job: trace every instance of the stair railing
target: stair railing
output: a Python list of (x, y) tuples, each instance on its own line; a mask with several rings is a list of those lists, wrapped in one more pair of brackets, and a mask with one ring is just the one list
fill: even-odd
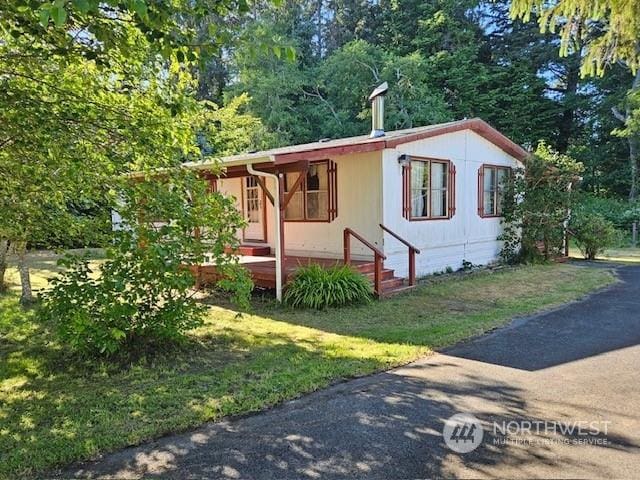
[(384, 253), (356, 232), (350, 228), (345, 228), (343, 234), (343, 244), (344, 262), (347, 266), (351, 264), (351, 238), (352, 236), (374, 252), (374, 291), (377, 296), (382, 295), (382, 267), (383, 261), (387, 258)]
[(383, 230), (408, 247), (409, 271), (409, 285), (414, 285), (416, 281), (415, 255), (420, 254), (420, 250), (394, 232), (382, 224), (379, 224)]

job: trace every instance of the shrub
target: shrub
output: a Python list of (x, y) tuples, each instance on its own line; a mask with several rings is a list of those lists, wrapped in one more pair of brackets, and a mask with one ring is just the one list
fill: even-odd
[(614, 224), (600, 215), (594, 214), (584, 214), (572, 218), (570, 229), (576, 243), (586, 259), (595, 259), (598, 254), (613, 243), (616, 237), (616, 230)]
[(246, 271), (237, 264), (237, 260), (225, 253), (225, 246), (235, 244), (237, 230), (244, 224), (231, 199), (206, 191), (207, 185), (188, 172), (171, 174), (164, 178), (126, 184), (119, 193), (120, 203), (118, 210), (122, 214), (124, 228), (115, 231), (105, 261), (94, 269), (86, 258), (67, 257), (60, 262), (68, 269), (52, 282), (52, 289), (44, 295), (43, 316), (55, 325), (62, 344), (72, 351), (85, 356), (123, 356), (144, 351), (146, 345), (178, 341), (184, 337), (186, 331), (199, 325), (205, 310), (193, 297), (194, 277), (187, 266), (201, 263), (207, 259), (215, 262), (225, 273), (224, 287), (232, 291), (241, 306), (247, 306), (250, 284)]
[(554, 256), (561, 254), (564, 237), (564, 226), (575, 199), (574, 189), (569, 187), (577, 182), (584, 167), (572, 158), (554, 151), (541, 142), (534, 154), (524, 159), (525, 169), (516, 169), (515, 174), (504, 184), (503, 209), (503, 232), (498, 239), (503, 241), (501, 256), (506, 263), (545, 261)]
[(98, 269), (94, 270), (87, 258), (67, 257), (59, 263), (68, 268), (65, 273), (52, 280), (53, 288), (45, 294), (43, 309), (44, 317), (54, 323), (61, 343), (72, 351), (83, 356), (110, 356), (140, 350), (152, 343), (179, 341), (186, 330), (196, 327), (201, 323), (202, 306), (191, 300), (188, 293), (194, 282), (191, 272), (167, 261), (172, 254), (164, 244), (161, 249), (151, 245), (124, 254), (120, 251), (114, 254)]
[(612, 223), (618, 228), (623, 229), (630, 227), (631, 221), (626, 212), (629, 210), (631, 205), (627, 201), (615, 198), (599, 197), (592, 194), (583, 193), (579, 197), (573, 209), (574, 213), (579, 216), (590, 214), (600, 216)]
[(286, 304), (292, 307), (322, 309), (328, 307), (369, 302), (372, 297), (373, 291), (371, 283), (367, 278), (347, 265), (335, 266), (327, 269), (315, 264), (299, 268), (292, 282), (287, 286), (283, 299)]

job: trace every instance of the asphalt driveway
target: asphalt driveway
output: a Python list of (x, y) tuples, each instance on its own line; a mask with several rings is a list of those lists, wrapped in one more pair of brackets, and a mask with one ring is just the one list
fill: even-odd
[[(397, 479), (434, 477), (587, 478), (636, 478), (640, 469), (640, 266), (618, 268), (621, 282), (584, 300), (550, 312), (514, 321), (510, 326), (396, 370), (346, 382), (257, 415), (207, 425), (190, 433), (167, 437), (139, 447), (127, 449), (63, 472), (63, 476), (133, 478), (208, 478), (269, 479), (364, 478)], [(478, 449), (461, 455), (447, 448), (442, 437), (444, 421), (452, 415), (463, 412), (474, 414), (484, 426), (484, 438)], [(576, 431), (576, 427), (596, 424), (600, 431)], [(522, 421), (539, 426), (537, 430), (521, 431)], [(500, 426), (511, 425), (511, 431), (495, 430), (494, 421)]]

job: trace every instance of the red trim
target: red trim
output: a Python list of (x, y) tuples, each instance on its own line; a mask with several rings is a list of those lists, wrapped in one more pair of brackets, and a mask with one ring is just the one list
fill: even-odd
[[(329, 223), (337, 217), (337, 165), (333, 161), (326, 159), (319, 161), (310, 162), (309, 166), (315, 164), (326, 164), (328, 177), (327, 180), (327, 190), (328, 203), (327, 218), (323, 219), (309, 219), (305, 218), (299, 219), (284, 219), (285, 222), (314, 223)], [(293, 196), (293, 191), (300, 189), (303, 193), (303, 213), (306, 218), (306, 170), (300, 174), (305, 174), (301, 182), (296, 181), (292, 187), (296, 188), (288, 191), (285, 194), (289, 201)], [(283, 210), (285, 213), (287, 201)]]
[(399, 145), (424, 139), (469, 129), (491, 142), (513, 157), (522, 160), (528, 156), (528, 152), (487, 123), (478, 118), (457, 122), (453, 124), (436, 127), (423, 131), (394, 138), (370, 140), (354, 140), (354, 142), (362, 142), (329, 147), (316, 146), (306, 150), (287, 152), (274, 155), (275, 164), (288, 163), (299, 160), (317, 160), (332, 156), (375, 151), (387, 148), (393, 148)]
[(329, 161), (328, 167), (328, 171), (329, 203), (329, 221), (334, 221), (338, 214), (337, 199), (337, 165), (334, 161)]
[(354, 153), (362, 153), (381, 150), (386, 148), (386, 142), (383, 140), (373, 142), (350, 144), (325, 148), (321, 147), (305, 151), (294, 152), (275, 154), (275, 165), (301, 160), (322, 160), (328, 157), (336, 156)]
[(410, 165), (402, 166), (403, 197), (402, 215), (405, 219), (409, 220), (411, 211), (410, 186)]
[[(497, 170), (499, 169), (508, 170), (508, 175), (513, 175), (513, 170), (510, 166), (491, 164), (482, 164), (478, 171), (478, 215), (482, 218), (501, 218), (502, 214), (497, 212), (494, 214), (485, 214), (484, 207), (484, 171), (486, 167), (496, 169), (495, 177), (497, 180)], [(496, 197), (493, 202), (497, 211), (497, 199), (498, 191), (497, 187), (494, 194)]]
[(483, 196), (484, 190), (484, 165), (481, 165), (478, 171), (477, 194), (478, 204), (478, 208), (477, 212), (480, 217), (483, 217), (484, 213), (484, 194)]
[[(455, 213), (455, 166), (451, 160), (437, 158), (410, 156), (410, 161), (422, 161), (428, 163), (442, 163), (447, 165), (447, 184), (446, 188), (447, 202), (447, 215), (434, 217), (430, 216), (422, 217), (412, 217), (411, 212), (411, 163), (403, 169), (403, 217), (411, 221), (422, 221), (445, 220), (452, 218)], [(432, 176), (430, 169), (429, 174), (429, 199), (428, 210), (430, 215), (432, 210), (431, 185)]]
[(449, 174), (448, 178), (449, 200), (449, 206), (448, 204), (449, 212), (449, 217), (451, 218), (455, 215), (456, 211), (456, 198), (455, 194), (456, 190), (456, 168), (454, 163), (450, 162)]

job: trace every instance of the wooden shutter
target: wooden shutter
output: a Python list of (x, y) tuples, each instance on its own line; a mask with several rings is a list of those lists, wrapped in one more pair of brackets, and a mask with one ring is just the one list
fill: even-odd
[(328, 195), (329, 217), (329, 221), (333, 221), (337, 217), (338, 213), (337, 200), (337, 164), (329, 159), (328, 166), (328, 175), (329, 191)]
[(209, 193), (216, 193), (217, 191), (217, 179), (213, 178), (210, 178), (209, 183)]
[(402, 193), (402, 216), (409, 221), (411, 213), (411, 166), (407, 165), (402, 167), (402, 186), (403, 184)]
[(484, 166), (481, 166), (478, 171), (478, 215), (482, 217), (484, 216), (484, 197), (483, 193), (484, 183)]
[(456, 168), (453, 162), (449, 162), (449, 180), (448, 184), (449, 196), (449, 203), (448, 207), (449, 211), (449, 218), (453, 217), (456, 212)]

